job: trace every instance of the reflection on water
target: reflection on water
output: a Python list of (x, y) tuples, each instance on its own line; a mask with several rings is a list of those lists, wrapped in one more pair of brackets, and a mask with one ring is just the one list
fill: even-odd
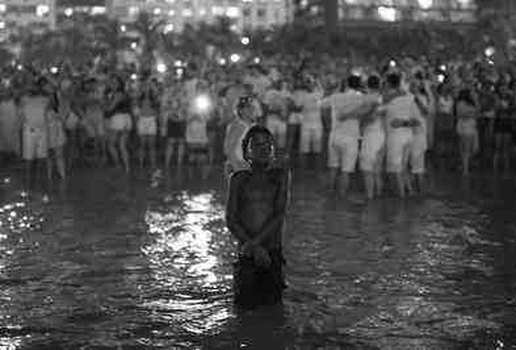
[(469, 192), (447, 179), (438, 182), (432, 196), (401, 201), (391, 198), (369, 203), (358, 200), (343, 202), (327, 199), (312, 189), (318, 185), (309, 176), (295, 177), (294, 188), (285, 241), (287, 284), (284, 306), (239, 315), (232, 308), (232, 267), (236, 244), (225, 227), (220, 181), (203, 182), (136, 176), (122, 181), (116, 172), (85, 171), (64, 188), (49, 188), (49, 201), (44, 200), (43, 192), (35, 190), (22, 195), (16, 176), (0, 184), (0, 349), (268, 349), (516, 349), (516, 240), (514, 236), (516, 219), (511, 209), (516, 203), (513, 196), (502, 196), (516, 185), (505, 183), (503, 191), (490, 182), (490, 191)]

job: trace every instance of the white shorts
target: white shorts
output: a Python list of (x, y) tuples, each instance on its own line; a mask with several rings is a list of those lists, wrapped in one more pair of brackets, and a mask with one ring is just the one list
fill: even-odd
[(387, 136), (386, 149), (387, 147), (387, 172), (392, 173), (398, 173), (403, 171), (409, 156), (410, 156), (411, 146), (413, 135), (411, 128), (399, 128), (389, 132)]
[(323, 130), (322, 126), (309, 126), (301, 125), (300, 142), (300, 151), (303, 155), (311, 152), (316, 153), (322, 153)]
[(156, 117), (152, 116), (148, 117), (140, 117), (138, 120), (137, 127), (138, 135), (143, 136), (153, 136), (157, 135), (157, 122)]
[(48, 154), (48, 144), (47, 133), (42, 129), (33, 128), (26, 126), (23, 129), (23, 156), (22, 154), (24, 160), (43, 159), (47, 158)]
[(342, 172), (350, 173), (355, 172), (358, 155), (358, 138), (350, 136), (342, 136), (330, 135), (328, 146), (328, 167), (333, 168), (340, 168)]
[(114, 131), (130, 131), (132, 127), (132, 120), (130, 115), (126, 113), (119, 113), (121, 114), (116, 114), (112, 116), (111, 116), (109, 124), (109, 130)]
[(283, 121), (278, 117), (274, 115), (267, 116), (266, 126), (273, 135), (275, 141), (279, 148), (285, 148), (286, 146), (287, 122)]
[(425, 172), (425, 155), (427, 148), (426, 134), (421, 135), (417, 134), (413, 136), (410, 148), (410, 155), (409, 162), (412, 174), (421, 174)]
[(374, 171), (382, 154), (382, 150), (385, 148), (386, 138), (385, 132), (382, 130), (371, 132), (366, 132), (363, 137), (361, 146), (360, 155), (360, 167), (361, 171), (365, 171), (370, 172)]
[(94, 138), (101, 137), (105, 135), (105, 128), (106, 124), (103, 116), (96, 113), (89, 113), (84, 120), (82, 124), (89, 138)]

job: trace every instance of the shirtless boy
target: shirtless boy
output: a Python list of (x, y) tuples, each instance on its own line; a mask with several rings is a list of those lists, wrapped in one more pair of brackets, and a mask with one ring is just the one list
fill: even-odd
[(227, 225), (232, 234), (239, 241), (239, 256), (235, 266), (234, 276), (235, 296), (235, 304), (244, 308), (253, 308), (263, 305), (272, 305), (281, 303), (285, 284), (283, 274), (282, 234), (284, 221), (286, 213), (290, 183), (290, 173), (285, 169), (272, 168), (274, 145), (273, 137), (269, 130), (257, 124), (249, 129), (242, 143), (244, 158), (251, 164), (249, 169), (237, 171), (231, 176), (226, 215)]

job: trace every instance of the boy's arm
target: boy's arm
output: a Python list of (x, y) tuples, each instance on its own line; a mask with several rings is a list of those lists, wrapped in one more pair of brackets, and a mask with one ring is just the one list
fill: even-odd
[(231, 176), (230, 180), (228, 201), (226, 207), (226, 224), (228, 228), (232, 234), (240, 243), (245, 244), (251, 240), (242, 224), (241, 224), (239, 219), (237, 215), (239, 208), (240, 204), (238, 195), (242, 188), (243, 181), (246, 175), (244, 172), (237, 172)]
[(284, 170), (284, 174), (281, 174), (282, 177), (280, 187), (276, 196), (274, 206), (274, 211), (270, 219), (266, 222), (264, 226), (260, 231), (260, 232), (252, 241), (253, 244), (260, 244), (270, 236), (278, 232), (281, 228), (283, 224), (287, 211), (290, 194), (291, 174), (289, 170)]

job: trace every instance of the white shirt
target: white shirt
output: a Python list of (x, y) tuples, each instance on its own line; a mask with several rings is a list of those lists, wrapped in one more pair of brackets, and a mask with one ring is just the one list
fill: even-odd
[(302, 90), (297, 92), (294, 99), (297, 106), (301, 107), (302, 122), (303, 126), (311, 127), (316, 128), (322, 127), (321, 110), (321, 104), (323, 96), (323, 93), (319, 91), (309, 92), (305, 90)]
[(325, 107), (330, 106), (332, 111), (332, 116), (331, 135), (336, 135), (348, 137), (353, 137), (360, 138), (360, 123), (357, 118), (349, 119), (342, 121), (338, 120), (340, 115), (350, 113), (360, 107), (364, 101), (364, 95), (356, 90), (350, 89), (342, 93), (336, 93), (326, 98), (322, 102), (322, 106)]

